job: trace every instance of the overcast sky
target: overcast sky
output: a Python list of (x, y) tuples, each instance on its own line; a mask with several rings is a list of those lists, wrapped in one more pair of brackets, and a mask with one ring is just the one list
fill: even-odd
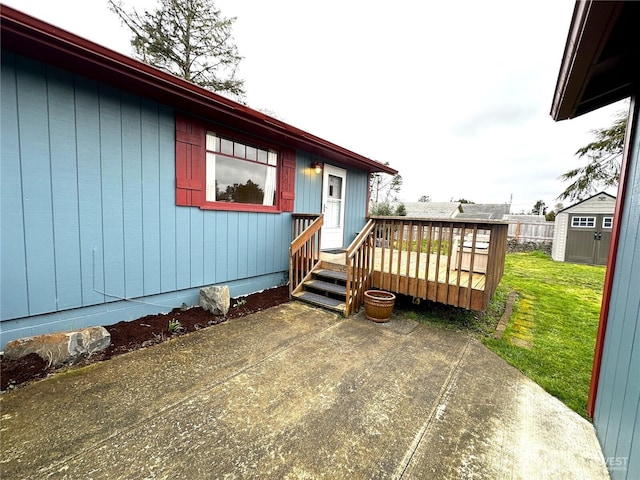
[[(554, 123), (549, 112), (574, 4), (571, 0), (542, 0), (535, 2), (504, 0), (423, 1), (325, 0), (316, 3), (297, 0), (216, 0), (216, 4), (226, 17), (237, 17), (233, 32), (242, 57), (240, 77), (245, 79), (248, 106), (269, 111), (283, 121), (377, 161), (388, 162), (401, 173), (404, 183), (399, 197), (404, 201), (414, 201), (426, 194), (435, 202), (463, 198), (479, 203), (506, 203), (512, 198), (512, 212), (529, 211), (539, 198), (552, 209), (564, 187), (557, 177), (580, 163), (574, 152), (592, 139), (590, 130), (611, 125), (614, 113), (627, 105), (621, 102), (577, 119)], [(10, 6), (124, 54), (130, 55), (129, 33), (108, 9), (106, 0), (2, 0)], [(124, 5), (150, 8), (156, 3), (149, 0), (128, 0)]]

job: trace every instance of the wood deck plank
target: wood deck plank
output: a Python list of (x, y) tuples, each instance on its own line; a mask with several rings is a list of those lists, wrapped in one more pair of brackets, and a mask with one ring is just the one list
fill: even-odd
[[(407, 264), (409, 264), (409, 278), (426, 279), (430, 282), (437, 282), (443, 285), (448, 284), (442, 279), (448, 279), (449, 285), (458, 285), (458, 277), (460, 287), (466, 288), (471, 284), (472, 289), (484, 290), (486, 276), (482, 273), (474, 272), (470, 282), (468, 271), (458, 271), (455, 265), (451, 267), (455, 268), (449, 272), (446, 266), (450, 264), (446, 255), (441, 255), (442, 259), (438, 262), (435, 253), (429, 256), (429, 266), (427, 262), (427, 253), (422, 253), (392, 250), (376, 246), (374, 271), (382, 272), (381, 264), (381, 259), (390, 257), (399, 258), (399, 262), (393, 262), (391, 273), (388, 269), (389, 265), (387, 263), (383, 276), (386, 280), (384, 283), (389, 286), (392, 282), (390, 276), (391, 274), (397, 276), (400, 271), (402, 276), (406, 276), (407, 268)], [(427, 270), (430, 277), (426, 278)], [(438, 270), (436, 276), (436, 266), (437, 264)]]

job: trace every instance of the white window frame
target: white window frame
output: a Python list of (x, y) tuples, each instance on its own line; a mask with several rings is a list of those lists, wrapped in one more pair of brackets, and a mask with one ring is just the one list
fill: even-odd
[[(253, 145), (244, 141), (230, 138), (212, 131), (207, 131), (206, 136), (205, 187), (205, 199), (208, 204), (234, 204), (233, 202), (218, 201), (215, 197), (215, 185), (216, 173), (215, 169), (216, 157), (221, 157), (251, 164), (267, 167), (267, 174), (263, 201), (262, 205), (255, 203), (235, 203), (234, 205), (259, 206), (271, 209), (277, 208), (277, 200), (278, 156), (278, 152), (271, 148)], [(231, 144), (232, 151), (223, 151), (223, 141), (227, 146)], [(253, 151), (253, 158), (248, 154), (249, 150)]]
[[(602, 222), (602, 228), (605, 229), (611, 229), (613, 224), (613, 217), (611, 216), (606, 216), (608, 217), (603, 217)], [(607, 224), (608, 222), (608, 226)]]
[(596, 228), (596, 216), (572, 216), (571, 221), (571, 228)]

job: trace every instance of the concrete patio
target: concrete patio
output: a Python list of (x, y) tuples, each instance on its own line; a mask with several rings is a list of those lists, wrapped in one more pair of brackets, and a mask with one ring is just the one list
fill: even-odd
[(54, 376), (1, 396), (1, 453), (0, 476), (7, 479), (222, 478), (454, 478), (495, 479), (530, 478), (610, 478), (592, 426), (468, 335), (395, 317), (387, 324), (373, 324), (360, 314), (349, 319), (294, 302), (90, 366)]

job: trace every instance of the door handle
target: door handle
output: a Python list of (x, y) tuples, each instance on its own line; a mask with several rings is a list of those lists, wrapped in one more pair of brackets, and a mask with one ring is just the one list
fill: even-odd
[(601, 232), (594, 232), (594, 240), (601, 240), (602, 234)]

